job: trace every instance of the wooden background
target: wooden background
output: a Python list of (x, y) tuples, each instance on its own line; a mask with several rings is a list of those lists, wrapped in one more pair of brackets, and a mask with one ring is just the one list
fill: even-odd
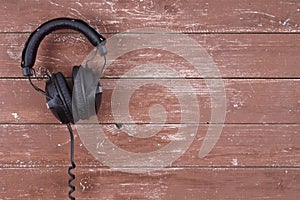
[[(1, 84), (0, 97), (0, 199), (67, 199), (67, 173), (69, 149), (68, 133), (64, 125), (60, 125), (46, 108), (44, 99), (32, 89), (21, 75), (20, 64), (20, 57), (23, 46), (31, 31), (47, 20), (58, 17), (68, 17), (81, 18), (100, 30), (108, 38), (119, 32), (138, 27), (158, 27), (171, 29), (194, 39), (209, 53), (220, 71), (226, 89), (227, 107), (227, 114), (223, 131), (217, 144), (206, 158), (198, 158), (198, 152), (209, 124), (209, 109), (203, 103), (208, 94), (197, 83), (202, 80), (193, 71), (183, 67), (177, 81), (186, 81), (186, 77), (196, 88), (200, 109), (204, 109), (204, 117), (198, 122), (199, 130), (189, 150), (169, 167), (161, 170), (141, 174), (127, 173), (109, 169), (105, 164), (96, 161), (86, 149), (76, 133), (75, 159), (77, 164), (75, 185), (77, 189), (74, 195), (79, 199), (219, 199), (300, 199), (300, 137), (299, 133), (300, 121), (300, 36), (300, 2), (296, 0), (200, 0), (176, 1), (144, 0), (137, 1), (125, 0), (110, 0), (106, 1), (80, 0), (65, 1), (53, 0), (1, 0), (0, 25), (0, 80)], [(43, 41), (38, 57), (37, 66), (47, 66), (53, 72), (61, 71), (70, 78), (72, 65), (81, 63), (92, 47), (82, 35), (66, 31), (52, 34)], [(134, 54), (119, 60), (115, 64), (121, 71), (114, 70), (113, 66), (107, 71), (102, 82), (105, 96), (99, 117), (103, 127), (111, 129), (111, 140), (123, 148), (136, 152), (150, 151), (156, 143), (165, 143), (161, 139), (161, 134), (144, 140), (138, 140), (132, 137), (133, 142), (128, 144), (128, 138), (115, 127), (113, 118), (109, 115), (110, 87), (128, 67), (142, 64), (145, 59), (156, 60), (157, 51), (145, 52), (143, 57)], [(143, 123), (148, 123), (147, 110), (138, 109), (139, 98), (132, 98), (131, 114)], [(177, 69), (185, 64), (176, 58), (163, 56), (160, 61)], [(155, 91), (162, 96), (154, 96), (154, 101), (172, 94), (162, 91)], [(173, 116), (175, 110), (169, 109), (168, 115)], [(172, 130), (165, 130), (164, 135), (172, 134)], [(169, 121), (177, 124), (176, 116)], [(140, 91), (146, 96), (148, 90)], [(44, 82), (38, 82), (40, 86), (44, 87)]]

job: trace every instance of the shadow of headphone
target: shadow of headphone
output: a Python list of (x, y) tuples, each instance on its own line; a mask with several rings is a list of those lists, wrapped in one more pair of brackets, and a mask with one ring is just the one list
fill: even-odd
[(99, 84), (95, 88), (93, 83), (98, 82), (98, 78), (91, 68), (79, 66), (74, 66), (72, 71), (73, 95), (73, 100), (72, 97), (72, 92), (64, 76), (61, 72), (58, 72), (48, 76), (48, 80), (46, 81), (45, 92), (33, 84), (31, 78), (39, 45), (46, 36), (54, 31), (64, 29), (69, 29), (77, 31), (83, 34), (90, 42), (94, 46), (99, 50), (101, 56), (105, 56), (106, 52), (105, 43), (106, 43), (106, 39), (92, 27), (84, 21), (78, 19), (64, 18), (58, 18), (46, 22), (36, 29), (29, 37), (23, 49), (21, 66), (23, 75), (28, 77), (28, 79), (33, 88), (46, 97), (46, 105), (60, 122), (64, 124), (73, 123), (81, 119), (83, 120), (87, 119), (96, 113), (98, 113), (101, 101), (101, 96), (102, 90)]

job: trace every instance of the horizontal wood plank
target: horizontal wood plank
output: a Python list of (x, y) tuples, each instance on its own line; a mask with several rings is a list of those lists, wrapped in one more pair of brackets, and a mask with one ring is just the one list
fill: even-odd
[[(249, 77), (268, 78), (300, 78), (300, 69), (298, 65), (300, 61), (298, 54), (300, 47), (300, 38), (296, 35), (273, 34), (273, 35), (260, 34), (256, 35), (250, 34), (231, 34), (203, 35), (191, 34), (187, 36), (195, 40), (208, 54), (215, 63), (216, 67), (219, 71), (222, 78), (245, 78)], [(80, 64), (93, 48), (83, 36), (76, 34), (54, 34), (49, 36), (43, 41), (38, 53), (37, 60), (35, 67), (37, 71), (40, 66), (49, 68), (51, 72), (55, 72), (62, 71), (67, 77), (71, 75), (72, 66)], [(106, 70), (103, 77), (113, 78), (122, 76), (125, 72), (134, 67), (150, 62), (172, 68), (179, 72), (180, 77), (194, 78), (205, 76), (198, 73), (194, 66), (189, 65), (186, 60), (169, 52), (154, 50), (141, 49), (127, 54), (115, 60)], [(20, 66), (22, 49), (29, 34), (0, 34), (0, 77), (22, 77)], [(179, 49), (186, 48), (186, 42), (174, 43), (174, 47)], [(202, 71), (209, 71), (205, 65), (201, 66)], [(116, 51), (116, 47), (112, 49), (108, 49), (108, 53)], [(108, 38), (115, 36), (108, 34)], [(178, 36), (179, 41), (181, 36)]]
[[(118, 200), (129, 199), (177, 200), (186, 199), (192, 200), (209, 199), (281, 199), (297, 200), (300, 194), (300, 180), (299, 169), (227, 169), (202, 168), (198, 169), (171, 169), (143, 174), (131, 174), (95, 168), (79, 168), (75, 170), (76, 178), (74, 182), (76, 186), (76, 191), (73, 195), (79, 199), (114, 199)], [(67, 181), (68, 177), (64, 168), (50, 168), (28, 169), (0, 169), (0, 174), (2, 178), (0, 185), (0, 196), (9, 199), (43, 199), (46, 197), (49, 199), (66, 199), (68, 190), (67, 185)], [(11, 185), (18, 189), (12, 190)]]
[[(209, 125), (199, 125), (198, 132), (195, 132), (195, 138), (187, 151), (177, 160), (171, 166), (190, 166), (249, 167), (265, 166), (270, 167), (281, 167), (290, 166), (299, 167), (300, 159), (300, 146), (299, 125), (225, 125), (218, 141), (216, 145), (210, 153), (204, 158), (199, 158), (198, 154)], [(27, 168), (32, 168), (50, 166), (65, 166), (69, 165), (69, 138), (67, 130), (64, 125), (10, 125), (0, 125), (0, 167)], [(110, 141), (117, 145), (120, 149), (141, 154), (158, 150), (173, 141), (178, 139), (185, 140), (184, 137), (173, 136), (178, 132), (179, 125), (161, 125), (163, 128), (151, 137), (145, 138), (138, 138), (126, 133), (123, 129), (132, 130), (136, 129), (134, 125), (123, 124), (123, 128), (119, 129), (114, 125), (100, 125)], [(86, 143), (87, 139), (81, 140), (76, 133), (75, 138), (75, 158), (77, 166), (106, 166), (104, 162), (97, 161), (87, 149), (83, 142)], [(152, 132), (153, 128), (159, 125), (152, 125), (152, 127), (146, 127), (144, 131)], [(109, 153), (99, 152), (103, 156), (111, 156)], [(159, 167), (152, 163), (148, 163), (148, 167)], [(193, 128), (198, 125), (184, 125)], [(167, 154), (172, 154), (171, 150), (163, 153)], [(94, 138), (100, 144), (100, 139)], [(162, 158), (158, 154), (157, 159)], [(80, 132), (82, 137), (84, 133)]]
[[(130, 79), (122, 79), (122, 82), (115, 82), (119, 79), (103, 79), (101, 82), (104, 90), (101, 107), (98, 115), (100, 123), (130, 123), (134, 122), (143, 123), (150, 123), (151, 119), (149, 114), (150, 108), (155, 108), (156, 112), (152, 113), (155, 118), (151, 122), (162, 123), (194, 123), (193, 119), (189, 120), (186, 118), (181, 121), (181, 113), (182, 109), (186, 110), (186, 117), (194, 115), (198, 104), (200, 115), (199, 121), (195, 121), (195, 123), (210, 123), (212, 108), (217, 108), (222, 105), (211, 105), (211, 95), (216, 96), (220, 88), (216, 88), (216, 91), (211, 91), (202, 79)], [(248, 79), (234, 80), (229, 79), (224, 81), (226, 96), (226, 116), (225, 123), (299, 123), (300, 102), (299, 97), (299, 79), (272, 79), (270, 80)], [(31, 87), (27, 80), (22, 79), (20, 80), (1, 79), (0, 82), (2, 90), (0, 91), (1, 103), (0, 123), (57, 123), (57, 121), (49, 110), (45, 107), (45, 99)], [(112, 102), (120, 99), (117, 93), (113, 96), (111, 94), (118, 88), (124, 91), (134, 88), (135, 92), (132, 94), (128, 105), (124, 104), (129, 110), (132, 120), (128, 119), (127, 113), (112, 113)], [(180, 104), (179, 99), (189, 100), (190, 107), (182, 107), (186, 104)], [(173, 86), (189, 84), (194, 90), (189, 92), (186, 87)], [(39, 87), (44, 87), (44, 83), (38, 82)], [(135, 88), (134, 84), (144, 86)], [(212, 121), (215, 123), (223, 123), (223, 121)], [(114, 109), (119, 109), (119, 107), (114, 106)], [(153, 105), (162, 105), (158, 107)], [(191, 98), (195, 95), (195, 99)]]
[[(100, 1), (90, 0), (50, 1), (32, 0), (1, 0), (0, 24), (0, 199), (67, 199), (67, 188), (70, 142), (67, 128), (56, 120), (45, 105), (45, 99), (33, 90), (21, 74), (20, 66), (22, 49), (30, 33), (45, 21), (59, 17), (81, 18), (97, 28), (107, 39), (108, 53), (115, 53), (117, 48), (110, 46), (117, 33), (135, 29), (133, 33), (123, 35), (132, 39), (149, 35), (163, 47), (166, 43), (163, 36), (170, 42), (173, 35), (177, 41), (171, 44), (173, 49), (189, 50), (201, 47), (213, 61), (220, 74), (214, 74), (203, 80), (212, 70), (206, 59), (202, 57), (201, 72), (179, 55), (157, 48), (135, 50), (113, 59), (108, 58), (109, 67), (105, 70), (101, 83), (104, 90), (101, 107), (98, 117), (100, 123), (98, 128), (103, 130), (106, 138), (116, 146), (108, 154), (105, 148), (98, 148), (104, 141), (102, 136), (93, 137), (84, 133), (90, 128), (86, 124), (75, 132), (75, 160), (77, 167), (75, 171), (76, 199), (153, 199), (157, 200), (208, 199), (279, 199), (298, 200), (300, 195), (300, 94), (299, 89), (300, 79), (300, 37), (300, 3), (295, 0), (252, 1), (248, 0), (212, 0), (164, 1), (156, 0), (146, 1), (116, 0)], [(84, 36), (66, 29), (47, 36), (43, 41), (39, 50), (35, 67), (39, 76), (39, 66), (47, 67), (52, 73), (60, 71), (70, 80), (72, 66), (79, 65), (93, 48)], [(226, 95), (225, 121), (212, 119), (212, 110), (223, 106), (219, 103), (212, 103), (211, 98), (220, 99), (220, 88), (212, 90), (206, 85), (223, 81)], [(181, 146), (163, 151), (146, 164), (134, 163), (133, 154), (146, 155), (150, 152), (157, 152), (173, 142), (191, 140), (191, 144), (183, 151)], [(220, 137), (211, 137), (218, 140), (211, 152), (203, 158), (198, 157), (209, 128), (223, 127)], [(123, 90), (128, 93), (134, 86), (135, 90), (130, 97), (129, 112), (112, 113), (113, 107), (120, 111), (119, 105), (126, 100)], [(127, 74), (133, 68), (150, 65), (154, 67), (161, 66), (174, 70), (178, 74), (142, 67), (137, 73)], [(178, 151), (183, 153), (165, 168), (161, 164), (165, 157), (171, 157)], [(123, 161), (116, 169), (106, 161), (108, 157)], [(161, 28), (157, 36), (147, 27)], [(185, 43), (185, 36), (196, 41), (193, 45)], [(126, 152), (127, 157), (116, 153), (120, 148)], [(44, 82), (33, 81), (40, 87), (44, 88)], [(194, 115), (198, 110), (200, 114), (199, 119)], [(119, 98), (121, 103), (112, 105)], [(121, 90), (116, 90), (116, 83), (120, 86)], [(145, 173), (135, 173), (138, 171), (149, 171)]]
[[(0, 28), (1, 32), (31, 32), (39, 25), (45, 21), (58, 17), (67, 17), (80, 18), (89, 22), (103, 32), (118, 32), (139, 27), (162, 27), (172, 29), (179, 32), (226, 32), (230, 33), (235, 32), (299, 32), (299, 3), (294, 0), (287, 0), (285, 1), (275, 0), (271, 3), (267, 0), (251, 2), (248, 0), (208, 0), (170, 1), (162, 1), (158, 0), (146, 1), (94, 1), (86, 0), (78, 2), (74, 0), (62, 2), (57, 0), (45, 1), (36, 1), (32, 0), (28, 1), (9, 1), (1, 0), (2, 6), (0, 22)], [(52, 12), (44, 12), (49, 9)]]

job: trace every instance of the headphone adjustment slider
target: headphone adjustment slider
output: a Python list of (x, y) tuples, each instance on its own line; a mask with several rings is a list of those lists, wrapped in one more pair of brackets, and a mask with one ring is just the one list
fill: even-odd
[(104, 44), (99, 44), (101, 45), (97, 45), (99, 46), (97, 47), (99, 51), (101, 56), (105, 56), (107, 54), (107, 50)]

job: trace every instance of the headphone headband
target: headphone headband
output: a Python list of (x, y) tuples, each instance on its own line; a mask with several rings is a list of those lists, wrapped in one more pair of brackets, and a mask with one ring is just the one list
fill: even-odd
[(83, 34), (90, 41), (93, 46), (97, 46), (100, 44), (105, 44), (106, 39), (99, 33), (87, 23), (79, 19), (63, 18), (57, 18), (46, 22), (39, 27), (31, 34), (26, 43), (23, 50), (22, 55), (22, 60), (21, 64), (22, 70), (24, 76), (32, 76), (31, 69), (34, 65), (38, 48), (41, 42), (45, 37), (45, 36), (54, 31), (62, 29), (71, 29), (79, 32)]

